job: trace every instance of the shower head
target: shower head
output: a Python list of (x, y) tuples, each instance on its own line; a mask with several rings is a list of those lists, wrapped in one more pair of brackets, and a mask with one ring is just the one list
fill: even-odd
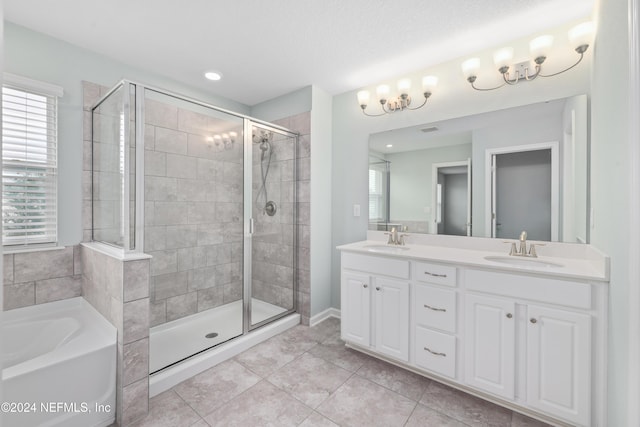
[(256, 134), (254, 130), (254, 132), (252, 136), (253, 140), (254, 143), (258, 143), (261, 144), (261, 148), (264, 143), (268, 143), (271, 142), (273, 136), (272, 132), (264, 130), (259, 130)]
[(264, 153), (264, 151), (268, 151), (271, 147), (270, 142), (265, 140), (261, 141), (259, 147)]

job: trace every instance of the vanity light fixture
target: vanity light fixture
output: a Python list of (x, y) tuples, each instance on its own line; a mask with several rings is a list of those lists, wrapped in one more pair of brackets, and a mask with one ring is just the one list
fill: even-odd
[(510, 47), (505, 47), (495, 52), (493, 56), (494, 62), (504, 82), (496, 87), (484, 88), (476, 86), (477, 72), (480, 67), (480, 61), (477, 57), (469, 59), (462, 63), (462, 71), (466, 79), (476, 91), (488, 91), (498, 89), (506, 85), (516, 85), (520, 80), (530, 81), (540, 77), (552, 77), (568, 71), (578, 65), (582, 60), (585, 52), (588, 48), (594, 32), (594, 26), (592, 22), (586, 22), (571, 29), (568, 33), (570, 44), (580, 56), (574, 64), (560, 71), (549, 74), (542, 74), (542, 65), (545, 61), (553, 42), (553, 36), (544, 35), (531, 40), (529, 47), (531, 56), (535, 64), (534, 72), (530, 73), (530, 60), (514, 64), (512, 62), (514, 50)]
[(388, 85), (381, 85), (377, 87), (376, 93), (383, 112), (376, 114), (370, 114), (365, 111), (370, 100), (370, 95), (369, 91), (364, 90), (357, 93), (358, 102), (364, 114), (371, 117), (380, 116), (398, 111), (409, 110), (416, 110), (423, 107), (427, 102), (438, 82), (438, 78), (434, 76), (425, 76), (422, 80), (422, 93), (424, 97), (423, 103), (416, 107), (410, 107), (412, 99), (409, 93), (411, 86), (411, 79), (402, 79), (398, 81), (397, 88), (400, 95), (395, 97), (389, 98), (389, 94), (390, 90)]

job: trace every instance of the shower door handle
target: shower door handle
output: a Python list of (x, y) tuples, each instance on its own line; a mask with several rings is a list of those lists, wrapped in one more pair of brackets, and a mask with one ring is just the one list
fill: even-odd
[(249, 220), (249, 234), (251, 234), (251, 236), (254, 232), (254, 220), (255, 219), (251, 218)]

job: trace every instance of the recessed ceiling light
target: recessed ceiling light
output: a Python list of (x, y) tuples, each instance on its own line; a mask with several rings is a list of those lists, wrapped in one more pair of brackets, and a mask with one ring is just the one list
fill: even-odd
[(388, 148), (392, 148), (393, 146), (393, 144), (387, 144), (386, 147)]
[(222, 75), (220, 72), (216, 71), (206, 71), (204, 75), (208, 80), (217, 81), (221, 80), (222, 76)]

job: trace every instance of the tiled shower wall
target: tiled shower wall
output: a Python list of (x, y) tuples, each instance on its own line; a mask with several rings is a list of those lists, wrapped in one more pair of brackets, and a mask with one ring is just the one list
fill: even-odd
[[(252, 213), (255, 229), (252, 239), (252, 297), (288, 310), (293, 308), (294, 298), (293, 288), (294, 278), (294, 232), (296, 225), (294, 221), (295, 155), (295, 139), (276, 133), (272, 133), (268, 144), (263, 145), (268, 150), (262, 150), (259, 143), (254, 139), (252, 145), (253, 156), (252, 169)], [(276, 213), (271, 217), (264, 212), (266, 201), (275, 201), (277, 208)], [(253, 132), (260, 136), (262, 130), (258, 128)], [(265, 177), (266, 194), (263, 188), (263, 173)]]
[[(145, 99), (145, 252), (153, 256), (151, 263), (151, 327), (243, 298), (242, 297), (243, 178), (242, 120), (231, 116), (221, 118), (221, 113), (215, 113), (213, 117), (203, 112), (192, 111), (157, 99)], [(213, 135), (220, 133), (221, 127), (237, 133), (237, 141), (225, 143), (213, 140)]]
[(272, 123), (282, 126), (300, 134), (298, 141), (296, 164), (297, 164), (297, 234), (298, 238), (297, 247), (297, 268), (295, 272), (298, 288), (296, 297), (298, 301), (298, 310), (301, 316), (302, 324), (309, 325), (310, 311), (310, 202), (310, 158), (311, 154), (310, 111), (277, 120)]
[[(78, 250), (78, 264), (82, 266), (82, 295), (88, 301), (107, 319), (118, 329), (116, 391), (116, 414), (118, 425), (125, 426), (146, 415), (148, 411), (149, 333), (149, 274), (150, 268), (148, 259), (124, 261), (95, 250), (94, 247), (81, 245)], [(84, 112), (83, 197), (83, 241), (89, 242), (91, 238), (92, 211), (91, 206), (91, 168), (92, 164), (91, 129), (91, 105), (110, 88), (83, 81)]]
[(118, 259), (94, 249), (91, 245), (82, 245), (80, 249), (83, 268), (82, 291), (84, 298), (118, 329), (117, 346), (116, 397), (116, 417), (119, 425), (126, 426), (132, 422), (145, 416), (148, 411), (149, 334), (149, 259), (126, 261)]

